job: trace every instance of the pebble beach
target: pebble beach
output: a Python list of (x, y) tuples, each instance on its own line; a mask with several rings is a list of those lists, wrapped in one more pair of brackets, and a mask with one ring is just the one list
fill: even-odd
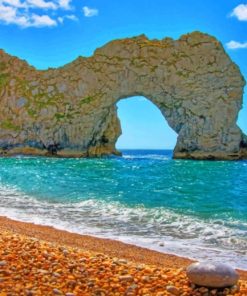
[(70, 233), (49, 227), (14, 221), (0, 216), (0, 296), (13, 296), (54, 295), (77, 296), (97, 295), (102, 296), (119, 295), (146, 295), (164, 296), (169, 295), (191, 296), (230, 295), (247, 295), (247, 272), (239, 270), (240, 278), (238, 286), (218, 290), (201, 287), (197, 287), (190, 283), (186, 275), (185, 269), (192, 261), (188, 259), (161, 253), (115, 241)]

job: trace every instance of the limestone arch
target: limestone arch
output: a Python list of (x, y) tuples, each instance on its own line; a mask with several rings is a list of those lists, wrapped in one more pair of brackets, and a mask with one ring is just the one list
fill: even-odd
[(116, 102), (122, 98), (140, 95), (146, 97), (158, 106), (168, 123), (178, 134), (177, 143), (174, 152), (174, 158), (217, 159), (239, 159), (247, 156), (247, 139), (236, 124), (238, 113), (242, 105), (243, 89), (245, 81), (236, 65), (232, 62), (222, 46), (214, 37), (198, 32), (181, 36), (177, 41), (167, 37), (161, 40), (150, 40), (143, 35), (136, 37), (113, 41), (96, 50), (93, 56), (88, 58), (80, 57), (73, 62), (60, 68), (39, 71), (18, 59), (0, 51), (0, 123), (0, 153), (9, 155), (18, 153), (40, 155), (53, 154), (59, 156), (99, 156), (117, 153), (115, 144), (120, 132), (119, 122), (116, 112)]

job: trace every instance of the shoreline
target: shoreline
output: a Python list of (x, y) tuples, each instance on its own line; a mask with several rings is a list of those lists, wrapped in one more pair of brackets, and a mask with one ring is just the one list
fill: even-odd
[[(102, 253), (111, 257), (123, 258), (137, 264), (153, 265), (158, 267), (178, 269), (185, 268), (191, 263), (197, 261), (176, 255), (164, 253), (141, 247), (115, 240), (79, 234), (57, 229), (51, 226), (47, 226), (26, 222), (17, 221), (6, 217), (0, 216), (0, 232), (8, 231), (19, 235), (23, 235), (30, 238), (35, 238), (44, 241), (87, 251), (94, 253)], [(243, 270), (237, 269), (241, 280), (247, 281), (247, 270)]]

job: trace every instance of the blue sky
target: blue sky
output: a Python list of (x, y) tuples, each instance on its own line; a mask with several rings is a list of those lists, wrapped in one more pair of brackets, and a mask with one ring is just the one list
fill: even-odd
[[(182, 34), (197, 30), (214, 35), (223, 43), (232, 60), (236, 61), (247, 81), (247, 2), (243, 1), (209, 0), (179, 0), (175, 1), (167, 0), (126, 0), (122, 1), (106, 0), (15, 0), (0, 0), (0, 47), (9, 53), (26, 60), (31, 64), (40, 69), (60, 66), (71, 61), (80, 55), (85, 56), (90, 56), (96, 48), (113, 39), (134, 36), (145, 33), (149, 38), (162, 38), (167, 36), (178, 38)], [(126, 148), (165, 148), (174, 146), (176, 137), (165, 121), (157, 108), (143, 98), (134, 98), (119, 102), (119, 115), (122, 123), (123, 135), (119, 140), (118, 146)], [(239, 125), (247, 134), (247, 95), (245, 94), (243, 107), (238, 120)]]

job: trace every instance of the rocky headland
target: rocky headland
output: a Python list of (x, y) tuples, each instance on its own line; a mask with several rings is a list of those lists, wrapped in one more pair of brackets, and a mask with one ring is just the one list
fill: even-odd
[(0, 155), (48, 155), (68, 157), (81, 157), (119, 154), (114, 145), (121, 133), (121, 128), (117, 113), (116, 103), (121, 99), (139, 95), (147, 98), (159, 108), (170, 126), (178, 135), (177, 143), (174, 152), (174, 158), (213, 159), (241, 159), (247, 157), (247, 139), (236, 123), (238, 114), (242, 106), (243, 91), (245, 81), (237, 65), (232, 62), (220, 42), (213, 37), (199, 32), (181, 36), (178, 40), (167, 38), (160, 40), (150, 40), (143, 35), (137, 37), (115, 40), (96, 50), (93, 56), (86, 58), (80, 57), (71, 63), (57, 69), (37, 70), (24, 61), (0, 51)]

